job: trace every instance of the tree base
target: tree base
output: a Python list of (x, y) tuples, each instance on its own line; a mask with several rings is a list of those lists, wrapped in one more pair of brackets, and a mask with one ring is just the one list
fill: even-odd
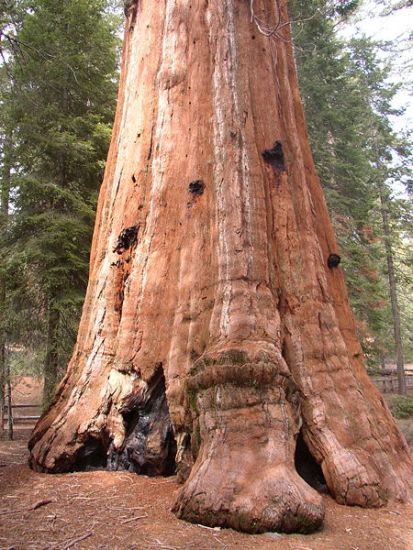
[[(298, 475), (294, 466), (294, 458), (298, 428), (294, 406), (286, 397), (288, 378), (278, 372), (274, 364), (236, 366), (232, 365), (209, 366), (205, 372), (198, 374), (191, 380), (192, 404), (195, 411), (194, 434), (198, 433), (201, 443), (197, 459), (190, 476), (180, 494), (173, 510), (181, 519), (210, 526), (229, 527), (251, 533), (274, 531), (310, 533), (323, 525), (324, 509), (321, 496)], [(222, 383), (204, 386), (218, 380)]]
[[(58, 404), (66, 403), (67, 407), (59, 410), (57, 405), (51, 407), (38, 423), (29, 442), (30, 457), (29, 462), (32, 469), (39, 472), (56, 473), (102, 469), (113, 470), (122, 470), (149, 476), (162, 475), (166, 476), (175, 474), (176, 468), (175, 460), (176, 444), (167, 402), (163, 369), (160, 365), (149, 380), (144, 382), (130, 373), (126, 373), (113, 369), (101, 395), (101, 399), (95, 402), (96, 409), (88, 408), (89, 417), (69, 413), (76, 408), (87, 407), (90, 403), (87, 394), (70, 396), (73, 402), (57, 399)], [(136, 380), (136, 385), (131, 384), (130, 380)], [(64, 385), (60, 391), (66, 390)]]
[(102, 377), (104, 390), (95, 403), (96, 409), (88, 408), (89, 417), (72, 414), (73, 406), (91, 405), (87, 393), (70, 395), (76, 402), (61, 399), (39, 422), (30, 442), (32, 468), (38, 471), (54, 473), (77, 470), (103, 469), (126, 470), (148, 475), (170, 475), (177, 471), (186, 481), (174, 507), (174, 512), (182, 519), (211, 526), (229, 527), (251, 533), (276, 531), (309, 533), (323, 525), (324, 509), (320, 492), (329, 492), (341, 504), (375, 507), (384, 505), (389, 500), (409, 501), (411, 494), (411, 462), (401, 440), (398, 454), (377, 444), (382, 440), (367, 437), (355, 439), (355, 431), (346, 432), (346, 415), (327, 416), (332, 424), (320, 423), (318, 416), (312, 414), (312, 394), (306, 396), (298, 389), (285, 361), (279, 354), (231, 350), (198, 359), (188, 378), (185, 390), (190, 420), (173, 431), (163, 370), (160, 366), (147, 381), (128, 373), (111, 370), (108, 383)]

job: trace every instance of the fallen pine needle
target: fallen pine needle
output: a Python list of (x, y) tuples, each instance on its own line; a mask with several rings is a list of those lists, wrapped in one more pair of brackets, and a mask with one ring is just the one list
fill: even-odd
[(44, 499), (37, 502), (33, 505), (32, 504), (31, 510), (35, 510), (41, 507), (53, 502), (51, 499)]
[(6, 511), (2, 511), (0, 512), (0, 516), (9, 515), (13, 515), (13, 514), (26, 511), (26, 508), (18, 508), (18, 509)]
[(69, 541), (63, 546), (62, 546), (60, 550), (67, 550), (79, 542), (80, 542), (93, 535), (92, 531), (81, 536), (74, 539), (72, 539)]
[(162, 550), (176, 550), (176, 548), (164, 545), (159, 539), (154, 539), (155, 541), (156, 542), (161, 546)]
[(214, 538), (220, 545), (224, 547), (225, 550), (227, 547), (225, 543), (218, 538), (219, 537), (214, 536)]
[(219, 531), (222, 529), (219, 527), (210, 527), (205, 525), (199, 524), (197, 524), (197, 526), (205, 529), (217, 531)]
[(136, 520), (143, 519), (148, 517), (148, 514), (140, 516), (136, 516), (122, 521), (121, 524), (126, 524)]
[(110, 510), (123, 511), (127, 511), (143, 509), (146, 507), (142, 506), (134, 507), (131, 508), (127, 506), (122, 506), (124, 507), (110, 507)]

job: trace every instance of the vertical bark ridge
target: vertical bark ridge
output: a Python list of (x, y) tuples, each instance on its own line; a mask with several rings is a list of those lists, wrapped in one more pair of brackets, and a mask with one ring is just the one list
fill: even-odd
[[(210, 45), (213, 52), (215, 179), (219, 233), (218, 251), (219, 265), (216, 307), (210, 328), (211, 342), (207, 352), (196, 362), (189, 381), (189, 389), (193, 393), (194, 422), (199, 429), (200, 445), (196, 462), (175, 506), (176, 513), (184, 519), (252, 531), (275, 529), (305, 531), (315, 529), (322, 522), (324, 511), (320, 498), (297, 474), (294, 467), (295, 438), (298, 432), (297, 402), (289, 393), (295, 393), (287, 366), (281, 355), (280, 322), (273, 294), (269, 288), (267, 247), (268, 229), (265, 216), (260, 216), (252, 197), (264, 195), (264, 186), (268, 184), (268, 171), (263, 170), (263, 161), (254, 182), (250, 179), (245, 160), (247, 139), (242, 125), (240, 96), (237, 90), (245, 91), (245, 69), (234, 62), (245, 54), (243, 38), (250, 33), (246, 5), (236, 9), (233, 1), (211, 4), (210, 21), (211, 36), (224, 35), (227, 39)], [(278, 379), (275, 390), (270, 389), (262, 378), (267, 369)], [(251, 112), (247, 93), (243, 98), (243, 113)], [(238, 142), (230, 141), (235, 124), (240, 136)], [(260, 481), (254, 481), (252, 475), (258, 469), (262, 475)], [(237, 470), (233, 472), (231, 465), (238, 464)]]
[[(322, 296), (328, 298), (324, 314), (319, 319), (319, 337), (309, 334), (306, 339), (303, 327), (299, 326), (297, 331), (307, 343), (314, 344), (309, 351), (314, 356), (313, 363), (317, 367), (321, 361), (325, 367), (321, 373), (330, 377), (332, 397), (323, 399), (323, 404), (329, 406), (324, 417), (333, 419), (339, 405), (344, 419), (332, 426), (322, 445), (326, 469), (330, 467), (336, 470), (332, 475), (325, 474), (338, 500), (351, 504), (381, 504), (390, 497), (404, 500), (410, 492), (410, 478), (405, 487), (398, 481), (406, 471), (406, 465), (410, 463), (407, 447), (400, 439), (400, 435), (395, 436), (389, 447), (401, 451), (405, 458), (402, 462), (388, 450), (389, 438), (385, 436), (386, 430), (375, 428), (387, 424), (389, 418), (387, 410), (383, 410), (382, 399), (364, 371), (360, 376), (360, 369), (354, 369), (350, 361), (360, 355), (358, 345), (354, 354), (354, 322), (347, 300), (334, 301), (334, 295), (338, 294), (334, 287), (339, 282), (341, 296), (347, 297), (342, 276), (331, 275), (326, 267), (326, 259), (329, 253), (337, 250), (326, 208), (310, 158), (306, 161), (311, 165), (313, 176), (309, 181), (308, 189), (310, 194), (305, 218), (323, 224), (323, 232), (327, 234), (331, 248), (324, 247), (324, 254), (318, 246), (320, 253), (312, 256), (319, 259), (324, 268), (312, 281), (320, 281)], [(285, 60), (288, 50), (284, 54), (284, 67), (290, 67), (290, 76), (283, 81), (290, 85), (288, 97), (295, 100), (295, 105), (291, 104), (291, 112), (295, 118), (303, 120), (301, 101), (291, 92), (297, 83), (291, 67)], [(314, 343), (321, 338), (325, 340), (322, 347), (326, 351), (320, 356)], [(313, 451), (320, 444), (315, 433), (310, 429)], [(305, 365), (294, 371), (297, 382), (306, 370)], [(303, 143), (306, 134), (298, 128), (292, 135), (300, 136)], [(377, 423), (368, 422), (372, 414), (372, 406), (377, 414)], [(315, 226), (314, 233), (322, 244), (320, 227)], [(315, 421), (304, 413), (304, 419), (311, 425)], [(336, 439), (337, 452), (333, 453), (330, 446)], [(370, 489), (357, 490), (359, 485), (371, 485)], [(286, 124), (290, 128), (296, 124), (291, 118)], [(308, 153), (308, 146), (302, 144), (300, 149)], [(336, 468), (333, 464), (335, 454), (338, 455)], [(344, 478), (342, 489), (338, 481), (340, 477)], [(327, 340), (336, 343), (334, 347), (327, 344)], [(346, 460), (341, 460), (340, 453), (346, 456)], [(318, 407), (313, 405), (313, 416)], [(308, 394), (315, 396), (312, 388)], [(328, 337), (328, 332), (333, 332), (332, 337)], [(350, 345), (343, 339), (347, 336)], [(331, 305), (337, 306), (335, 312)], [(301, 169), (302, 174), (309, 173)], [(330, 280), (328, 285), (326, 275)]]

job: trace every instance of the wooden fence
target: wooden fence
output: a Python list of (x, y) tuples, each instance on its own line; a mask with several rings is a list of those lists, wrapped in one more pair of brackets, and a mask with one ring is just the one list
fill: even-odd
[[(4, 405), (4, 409), (3, 414), (0, 415), (3, 424), (0, 428), (0, 432), (7, 431), (9, 439), (13, 439), (13, 429), (16, 424), (34, 423), (40, 418), (41, 408), (40, 404), (15, 404), (13, 405)], [(396, 375), (386, 375), (388, 376), (374, 377), (373, 381), (379, 390), (383, 393), (398, 393), (398, 380)], [(406, 374), (406, 386), (408, 390), (413, 390), (413, 374)], [(19, 414), (20, 410), (31, 409), (30, 414)], [(37, 414), (32, 414), (34, 409)], [(18, 414), (14, 414), (16, 410)]]
[[(373, 380), (379, 390), (383, 393), (398, 393), (398, 380), (397, 376), (390, 376), (374, 377)], [(410, 375), (406, 375), (406, 387), (408, 390), (413, 389), (413, 375), (408, 374)]]
[[(7, 405), (4, 405), (3, 415), (1, 415), (1, 420), (3, 424), (0, 431), (7, 430), (9, 440), (13, 439), (13, 435), (14, 425), (19, 423), (24, 424), (28, 422), (32, 423), (37, 421), (40, 418), (41, 406), (37, 404), (16, 404), (11, 406)], [(28, 409), (35, 410), (39, 414), (14, 414), (14, 410), (23, 410)]]

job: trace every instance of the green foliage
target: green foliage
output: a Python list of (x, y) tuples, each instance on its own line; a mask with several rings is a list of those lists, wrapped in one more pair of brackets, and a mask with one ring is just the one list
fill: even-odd
[(390, 407), (393, 414), (396, 418), (401, 419), (413, 417), (413, 396), (394, 396), (391, 401)]
[[(392, 107), (392, 100), (398, 88), (389, 81), (389, 68), (380, 63), (377, 56), (378, 45), (365, 38), (344, 41), (337, 36), (337, 24), (357, 9), (360, 2), (335, 3), (324, 0), (291, 0), (290, 5), (295, 22), (294, 29), (296, 54), (300, 83), (312, 148), (317, 168), (324, 189), (341, 250), (350, 298), (358, 323), (359, 334), (370, 365), (378, 364), (393, 348), (392, 323), (388, 297), (388, 283), (386, 277), (386, 264), (378, 184), (388, 187), (394, 182), (409, 182), (409, 141), (396, 135), (392, 129), (391, 117), (401, 114)], [(406, 230), (403, 237), (392, 233), (392, 239), (399, 252), (406, 237)], [(390, 193), (392, 206), (396, 202)]]
[(43, 374), (44, 349), (40, 348), (32, 349), (26, 347), (22, 349), (15, 349), (10, 355), (10, 369), (14, 376), (25, 375), (29, 374), (36, 378), (41, 379)]
[[(97, 198), (109, 142), (116, 97), (118, 49), (117, 29), (119, 20), (113, 11), (113, 3), (106, 0), (33, 0), (12, 3), (20, 8), (20, 21), (15, 24), (7, 23), (7, 29), (18, 49), (9, 49), (6, 74), (0, 92), (1, 109), (0, 120), (7, 120), (8, 127), (12, 129), (13, 150), (9, 213), (6, 230), (0, 237), (0, 246), (4, 260), (0, 273), (7, 285), (6, 309), (10, 312), (7, 329), (9, 342), (29, 348), (47, 363), (53, 355), (54, 370), (63, 370), (73, 345), (88, 277), (89, 252)], [(51, 329), (51, 318), (57, 326)]]
[(403, 9), (408, 8), (413, 6), (413, 0), (377, 0), (376, 3), (385, 7), (381, 15), (389, 15), (394, 12)]
[(21, 21), (24, 10), (27, 3), (25, 0), (2, 0), (0, 3), (0, 55), (4, 65), (6, 62), (8, 54), (18, 53), (20, 45), (15, 39), (15, 32)]

